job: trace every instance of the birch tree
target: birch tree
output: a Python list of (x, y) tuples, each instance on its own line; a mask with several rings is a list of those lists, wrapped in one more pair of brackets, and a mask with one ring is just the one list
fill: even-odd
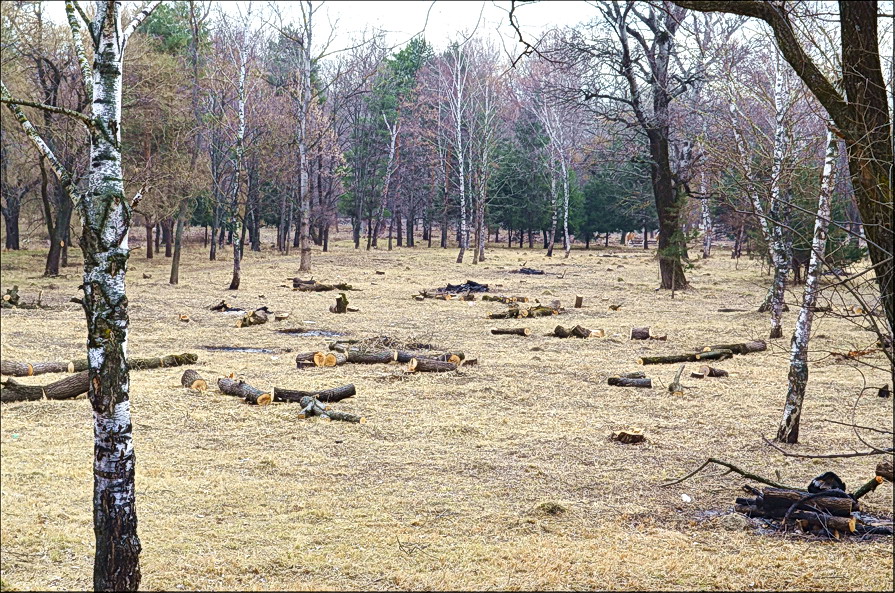
[[(86, 94), (90, 99), (91, 111), (89, 115), (13, 98), (1, 81), (2, 98), (39, 152), (45, 157), (64, 188), (72, 197), (82, 221), (81, 246), (84, 258), (83, 293), (82, 303), (87, 321), (87, 356), (89, 364), (88, 398), (94, 413), (94, 483), (93, 512), (96, 547), (94, 563), (94, 589), (99, 590), (137, 590), (141, 577), (139, 559), (141, 545), (138, 537), (134, 479), (135, 465), (129, 391), (129, 373), (127, 361), (128, 313), (125, 279), (129, 254), (128, 241), (132, 204), (125, 196), (120, 146), (123, 55), (128, 39), (161, 2), (149, 2), (122, 30), (121, 3), (111, 0), (98, 0), (92, 21), (75, 1), (66, 2), (68, 20)], [(90, 131), (90, 168), (83, 175), (84, 184), (65, 168), (25, 115), (23, 105), (63, 114), (81, 121)], [(87, 58), (83, 34), (89, 41), (93, 56), (92, 64)], [(87, 26), (82, 35), (82, 23)]]
[(834, 137), (832, 131), (828, 131), (826, 152), (821, 179), (811, 252), (803, 298), (792, 340), (787, 394), (783, 413), (776, 437), (779, 442), (794, 443), (798, 442), (801, 413), (808, 379), (808, 346), (814, 313), (816, 305), (830, 219), (832, 195), (835, 183), (835, 168), (837, 157), (838, 139)]

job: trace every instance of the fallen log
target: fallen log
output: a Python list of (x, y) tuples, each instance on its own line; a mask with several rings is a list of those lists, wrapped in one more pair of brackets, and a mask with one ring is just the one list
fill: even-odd
[[(856, 518), (835, 516), (810, 511), (798, 510), (790, 514), (791, 521), (803, 521), (808, 525), (822, 528), (828, 530), (833, 530), (848, 533), (855, 533), (856, 529)], [(783, 517), (767, 511), (756, 505), (744, 505), (738, 504), (734, 507), (737, 512), (745, 514), (752, 517), (759, 517), (773, 519), (782, 519)]]
[(344, 412), (334, 410), (330, 410), (327, 406), (322, 405), (319, 400), (311, 396), (305, 396), (300, 399), (299, 403), (302, 407), (298, 417), (305, 418), (313, 416), (317, 416), (326, 421), (332, 420), (343, 421), (354, 423), (365, 423), (366, 421), (364, 417)]
[(609, 386), (629, 387), (646, 388), (652, 388), (651, 378), (642, 377), (626, 377), (621, 376), (617, 377), (609, 377), (607, 381)]
[(823, 512), (842, 517), (848, 517), (852, 512), (861, 510), (858, 502), (847, 496), (842, 497), (834, 496), (817, 496), (794, 490), (775, 488), (763, 488), (761, 496), (756, 499), (763, 511), (772, 515), (776, 513), (782, 518), (793, 504), (798, 504), (798, 509)]
[(398, 352), (394, 350), (389, 351), (367, 352), (349, 351), (345, 354), (347, 358), (346, 362), (364, 364), (371, 364), (390, 363), (396, 361), (398, 356)]
[(493, 328), (489, 331), (493, 335), (509, 335), (528, 336), (531, 334), (531, 330), (525, 326), (520, 328)]
[(456, 363), (422, 358), (420, 359), (414, 358), (409, 361), (407, 368), (407, 372), (448, 372), (456, 370), (458, 366)]
[(313, 391), (293, 390), (278, 388), (274, 387), (273, 396), (273, 402), (290, 402), (299, 403), (304, 398), (309, 397), (317, 399), (318, 401), (328, 403), (337, 402), (356, 395), (356, 389), (354, 384), (348, 384), (346, 385), (325, 390)]
[(489, 301), (500, 302), (504, 304), (523, 303), (529, 302), (529, 297), (521, 296), (487, 295), (489, 294), (482, 295), (482, 301)]
[(512, 270), (508, 273), (515, 273), (529, 275), (543, 275), (546, 273), (542, 270), (530, 268), (523, 267), (517, 270)]
[(220, 312), (227, 312), (244, 311), (244, 309), (237, 307), (232, 307), (227, 304), (223, 299), (220, 303), (209, 308), (211, 311)]
[(729, 376), (729, 372), (725, 370), (716, 368), (706, 365), (702, 365), (699, 370), (698, 373), (705, 377), (709, 377), (716, 378), (725, 377)]
[(31, 401), (39, 400), (45, 398), (55, 400), (71, 399), (88, 391), (89, 381), (89, 372), (85, 370), (44, 386), (36, 386), (22, 385), (11, 378), (1, 383), (0, 396), (0, 401), (4, 402)]
[(879, 485), (883, 483), (884, 479), (880, 476), (876, 475), (852, 494), (852, 497), (857, 500), (869, 493), (874, 491)]
[(293, 289), (295, 290), (307, 292), (318, 292), (338, 290), (343, 291), (347, 291), (360, 290), (354, 288), (352, 285), (344, 283), (331, 284), (323, 284), (313, 280), (302, 280), (298, 278), (293, 278)]
[(716, 351), (709, 351), (690, 354), (683, 354), (660, 356), (645, 356), (637, 360), (639, 364), (643, 365), (694, 362), (704, 360), (724, 360), (733, 356), (732, 350), (718, 350)]
[(557, 306), (556, 308), (547, 306), (539, 306), (530, 308), (527, 312), (527, 317), (540, 317), (556, 315), (560, 313), (561, 309)]
[(248, 403), (256, 405), (267, 405), (271, 403), (272, 399), (272, 395), (254, 387), (242, 381), (225, 378), (218, 379), (218, 386), (221, 392), (227, 395), (242, 397)]
[(409, 363), (411, 359), (424, 359), (448, 362), (459, 364), (462, 359), (462, 353), (429, 354), (424, 352), (414, 351), (402, 351), (398, 350), (396, 361), (400, 363)]
[(516, 307), (512, 307), (504, 312), (492, 312), (488, 314), (488, 319), (501, 319), (524, 318), (528, 316), (528, 310)]
[(627, 429), (613, 432), (611, 438), (616, 441), (626, 444), (636, 444), (645, 441), (645, 436), (641, 431), (634, 429)]
[(204, 391), (208, 389), (207, 381), (201, 377), (197, 371), (188, 368), (183, 374), (181, 378), (181, 382), (184, 387), (200, 391)]
[[(7, 361), (0, 361), (0, 374), (19, 377), (37, 375), (46, 373), (63, 372), (71, 373), (84, 371), (89, 368), (87, 358), (73, 361), (57, 362), (22, 363)], [(198, 355), (190, 353), (166, 355), (162, 357), (138, 358), (128, 358), (128, 365), (131, 370), (141, 370), (157, 368), (180, 366), (195, 363), (198, 359)]]
[(588, 338), (591, 334), (591, 330), (578, 325), (571, 328), (565, 328), (560, 325), (558, 325), (554, 328), (553, 335), (560, 338), (574, 337), (583, 338)]
[(767, 350), (767, 346), (766, 342), (760, 340), (741, 343), (723, 344), (708, 346), (701, 348), (697, 351), (705, 352), (723, 350), (729, 350), (736, 354), (745, 354)]

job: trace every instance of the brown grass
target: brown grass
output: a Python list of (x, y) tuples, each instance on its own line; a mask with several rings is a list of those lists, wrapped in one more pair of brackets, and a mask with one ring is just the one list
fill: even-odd
[[(659, 487), (713, 455), (790, 484), (805, 485), (817, 474), (833, 469), (853, 489), (873, 475), (876, 458), (813, 461), (786, 458), (761, 443), (760, 434), (773, 435), (785, 395), (787, 337), (773, 342), (768, 351), (721, 362), (730, 378), (689, 380), (683, 398), (667, 394), (678, 365), (637, 367), (641, 354), (687, 351), (712, 342), (765, 337), (768, 320), (762, 313), (715, 313), (718, 307), (756, 308), (768, 280), (757, 263), (741, 259), (738, 271), (725, 250), (688, 272), (694, 288), (675, 295), (657, 291), (656, 263), (640, 249), (574, 251), (570, 259), (546, 259), (539, 250), (494, 248), (479, 266), (453, 264), (457, 252), (422, 248), (357, 253), (343, 240), (329, 254), (314, 253), (314, 279), (351, 283), (364, 291), (348, 293), (360, 313), (329, 314), (336, 293), (295, 293), (286, 279), (296, 275), (297, 255), (247, 253), (240, 292), (228, 292), (230, 253), (215, 263), (193, 245), (185, 256), (179, 287), (166, 284), (169, 260), (132, 257), (129, 276), (132, 356), (191, 351), (201, 355), (196, 367), (211, 384), (232, 371), (259, 388), (323, 389), (353, 381), (359, 394), (333, 406), (367, 417), (367, 425), (297, 419), (298, 405), (251, 406), (217, 392), (193, 393), (179, 386), (183, 368), (132, 372), (143, 589), (309, 590), (318, 589), (691, 589), (893, 590), (892, 540), (833, 542), (758, 533), (730, 512), (743, 480), (712, 469), (676, 487)], [(93, 542), (91, 511), (92, 418), (86, 401), (3, 404), (2, 411), (2, 583), (4, 589), (83, 589), (91, 586)], [(40, 291), (52, 310), (2, 310), (2, 358), (30, 362), (84, 356), (84, 313), (67, 299), (78, 294), (79, 268), (68, 268), (66, 279), (41, 279), (42, 252), (4, 253), (2, 288), (18, 283), (27, 301)], [(298, 337), (274, 331), (309, 323), (362, 338), (379, 334), (435, 342), (479, 359), (479, 366), (445, 374), (403, 374), (404, 365), (352, 365), (296, 371), (292, 354), (241, 354), (205, 351), (205, 344), (317, 351), (327, 339)], [(822, 422), (823, 417), (846, 420), (862, 379), (855, 369), (828, 358), (812, 365), (799, 452), (847, 450), (857, 444), (848, 428)], [(560, 300), (570, 311), (561, 317), (495, 321), (485, 315), (506, 308), (498, 303), (412, 300), (415, 291), (468, 279), (489, 283), (500, 293)], [(814, 348), (843, 351), (865, 347), (872, 337), (841, 321), (818, 320)], [(236, 318), (207, 310), (223, 298), (233, 305), (292, 311), (290, 320), (236, 330)], [(892, 400), (865, 397), (856, 415), (858, 424), (892, 425)], [(608, 375), (643, 369), (655, 382), (652, 390), (607, 387)], [(558, 323), (606, 329), (606, 338), (560, 340), (546, 335)], [(894, 491), (888, 482), (866, 498), (871, 511), (891, 515)], [(613, 430), (639, 427), (648, 439), (639, 446), (610, 442)], [(668, 342), (628, 340), (633, 325), (649, 325)], [(492, 336), (489, 329), (526, 325), (532, 336)], [(551, 272), (541, 277), (507, 273), (524, 264)], [(886, 383), (885, 374), (866, 372), (869, 385)], [(21, 380), (37, 385), (59, 378), (50, 375)], [(576, 294), (584, 294), (584, 309), (570, 309)], [(795, 309), (783, 319), (791, 330)]]

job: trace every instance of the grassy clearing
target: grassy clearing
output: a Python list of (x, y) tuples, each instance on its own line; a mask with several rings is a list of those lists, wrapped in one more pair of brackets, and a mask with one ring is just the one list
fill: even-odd
[[(327, 312), (335, 294), (292, 292), (298, 257), (267, 252), (246, 254), (241, 291), (229, 293), (229, 251), (216, 263), (195, 247), (185, 253), (180, 286), (167, 285), (169, 259), (146, 260), (135, 252), (130, 265), (131, 354), (140, 357), (192, 350), (201, 356), (196, 368), (210, 380), (233, 371), (259, 387), (324, 388), (354, 382), (359, 395), (335, 405), (368, 418), (364, 425), (296, 419), (297, 405), (250, 407), (227, 395), (189, 393), (178, 384), (182, 368), (131, 373), (144, 589), (690, 589), (892, 590), (892, 540), (834, 543), (759, 534), (730, 512), (743, 480), (712, 470), (675, 487), (659, 487), (713, 455), (797, 486), (826, 470), (836, 471), (851, 488), (871, 477), (876, 459), (797, 461), (763, 446), (759, 435), (774, 433), (785, 393), (788, 337), (773, 342), (767, 351), (719, 363), (730, 378), (685, 381), (687, 395), (675, 398), (664, 391), (678, 365), (644, 367), (656, 387), (651, 390), (607, 387), (607, 376), (637, 369), (638, 356), (688, 350), (714, 342), (765, 337), (769, 323), (763, 313), (715, 313), (720, 306), (754, 310), (768, 284), (757, 261), (735, 263), (723, 249), (688, 273), (694, 288), (675, 295), (657, 291), (657, 265), (643, 250), (618, 247), (547, 260), (539, 250), (494, 248), (479, 266), (453, 264), (456, 252), (421, 248), (359, 253), (340, 240), (329, 254), (315, 253), (314, 279), (350, 283), (364, 290), (348, 295), (361, 312), (338, 316)], [(92, 583), (91, 467), (93, 418), (83, 400), (2, 405), (2, 518), (0, 562), (3, 589), (85, 589)], [(83, 356), (85, 325), (80, 306), (68, 302), (80, 282), (80, 269), (67, 267), (68, 278), (40, 279), (43, 252), (3, 253), (2, 288), (18, 283), (26, 302), (41, 296), (52, 310), (2, 310), (2, 358), (30, 362)], [(355, 365), (296, 371), (292, 354), (245, 354), (205, 351), (203, 345), (318, 350), (327, 340), (278, 334), (274, 329), (307, 324), (360, 337), (381, 334), (434, 342), (479, 358), (480, 366), (453, 374), (404, 375), (398, 365)], [(847, 419), (862, 375), (828, 357), (812, 365), (799, 451), (849, 450), (856, 444), (850, 429), (823, 422), (823, 418)], [(411, 300), (415, 291), (468, 279), (491, 284), (493, 291), (561, 301), (569, 313), (553, 319), (485, 320), (503, 304)], [(842, 351), (865, 347), (872, 338), (842, 321), (818, 320), (814, 348)], [(293, 312), (290, 320), (236, 330), (235, 318), (207, 310), (222, 299), (247, 309), (263, 305)], [(856, 422), (891, 427), (892, 399), (863, 399)], [(544, 335), (558, 323), (606, 329), (607, 338), (561, 340)], [(886, 483), (866, 499), (873, 512), (892, 515), (893, 487)], [(627, 446), (607, 440), (612, 430), (642, 428), (647, 443)], [(628, 341), (632, 325), (649, 325), (668, 342)], [(530, 326), (531, 337), (491, 336), (489, 327)], [(508, 274), (523, 264), (548, 270), (547, 277)], [(570, 309), (576, 293), (585, 295), (584, 309)], [(887, 377), (869, 373), (867, 383), (883, 385)], [(37, 385), (59, 378), (50, 375), (24, 380)], [(790, 331), (796, 310), (783, 318)]]

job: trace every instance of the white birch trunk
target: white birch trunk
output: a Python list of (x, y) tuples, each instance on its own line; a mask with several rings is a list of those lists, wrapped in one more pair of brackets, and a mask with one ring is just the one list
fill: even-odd
[(701, 224), (703, 232), (703, 248), (702, 255), (703, 259), (709, 258), (711, 254), (713, 226), (708, 199), (705, 197), (707, 192), (707, 185), (705, 179), (705, 172), (700, 172), (700, 194), (703, 198), (700, 200), (701, 206)]
[(312, 65), (311, 54), (313, 8), (311, 2), (302, 2), (303, 24), (303, 43), (301, 47), (302, 66), (299, 108), (298, 144), (300, 177), (300, 204), (299, 208), (300, 222), (300, 260), (299, 271), (311, 271), (310, 208), (311, 204), (311, 197), (309, 189), (309, 165), (307, 140), (309, 115), (312, 96), (311, 77), (311, 69)]
[(562, 184), (563, 194), (563, 235), (565, 258), (569, 257), (571, 248), (571, 244), (568, 227), (570, 192), (568, 177), (568, 169), (564, 154), (560, 156), (561, 171), (563, 178)]
[(819, 290), (819, 282), (825, 249), (831, 209), (831, 198), (834, 187), (838, 140), (828, 130), (826, 154), (821, 181), (811, 254), (805, 285), (803, 300), (793, 336), (788, 381), (788, 390), (782, 418), (777, 433), (777, 441), (791, 443), (798, 442), (801, 412), (808, 378), (808, 366), (807, 355), (814, 310)]
[(233, 272), (229, 290), (238, 290), (241, 282), (241, 260), (243, 248), (242, 241), (242, 226), (244, 222), (246, 205), (242, 197), (245, 146), (244, 142), (246, 131), (246, 49), (245, 45), (247, 32), (244, 28), (238, 54), (239, 66), (237, 96), (237, 105), (238, 125), (235, 146), (235, 174), (233, 194), (234, 216), (235, 227), (233, 233)]

